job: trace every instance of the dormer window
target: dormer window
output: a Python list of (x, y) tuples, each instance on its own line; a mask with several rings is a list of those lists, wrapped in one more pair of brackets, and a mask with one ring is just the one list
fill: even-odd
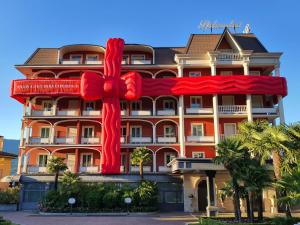
[(199, 71), (195, 72), (197, 71), (193, 72), (189, 72), (189, 77), (200, 77), (201, 76), (201, 72)]
[(82, 63), (82, 55), (76, 54), (71, 54), (70, 57), (70, 61), (75, 61), (79, 63), (79, 64)]
[(98, 55), (87, 55), (86, 57), (86, 61), (98, 61)]

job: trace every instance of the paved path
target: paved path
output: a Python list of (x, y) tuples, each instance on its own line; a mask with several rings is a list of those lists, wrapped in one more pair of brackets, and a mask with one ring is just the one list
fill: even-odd
[(146, 216), (91, 216), (84, 217), (76, 216), (42, 216), (29, 212), (1, 212), (0, 214), (6, 219), (10, 220), (15, 223), (22, 225), (183, 225), (187, 222), (194, 222), (197, 220), (195, 216), (191, 214), (185, 213), (165, 213), (157, 214)]

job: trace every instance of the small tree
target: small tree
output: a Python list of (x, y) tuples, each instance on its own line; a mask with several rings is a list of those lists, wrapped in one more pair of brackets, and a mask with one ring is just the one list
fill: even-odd
[(81, 179), (77, 176), (79, 175), (73, 173), (69, 171), (65, 171), (67, 172), (64, 172), (63, 176), (60, 181), (61, 181), (61, 190), (62, 192), (68, 194), (66, 195), (71, 195), (75, 193), (79, 192), (80, 189), (79, 184)]
[(139, 172), (142, 180), (144, 179), (144, 175), (143, 166), (146, 164), (151, 162), (152, 160), (152, 155), (151, 151), (143, 147), (139, 147), (135, 149), (131, 155), (131, 161), (132, 165), (138, 165), (139, 167)]
[(54, 189), (57, 190), (58, 182), (58, 180), (59, 172), (64, 171), (68, 168), (66, 164), (64, 162), (64, 158), (58, 157), (53, 157), (48, 161), (47, 165), (47, 169), (50, 173), (54, 173), (55, 175), (54, 185)]

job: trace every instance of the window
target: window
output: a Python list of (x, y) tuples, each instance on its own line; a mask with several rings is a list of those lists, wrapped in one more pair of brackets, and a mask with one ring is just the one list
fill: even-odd
[(165, 166), (167, 166), (167, 164), (173, 160), (175, 157), (176, 159), (176, 153), (171, 152), (167, 152), (166, 154), (165, 152), (164, 159), (165, 157), (164, 163), (165, 161)]
[(78, 100), (69, 100), (68, 103), (68, 108), (71, 109), (77, 109), (78, 107), (78, 102), (79, 104)]
[(190, 102), (191, 108), (202, 108), (202, 96), (191, 96), (190, 98)]
[(134, 101), (131, 103), (131, 107), (133, 111), (143, 110), (142, 109), (142, 105), (141, 101)]
[(44, 101), (42, 102), (43, 108), (43, 110), (46, 111), (51, 111), (52, 109), (53, 104), (52, 101)]
[(142, 127), (138, 126), (134, 126), (132, 127), (131, 128), (131, 137), (141, 137), (142, 135)]
[(129, 55), (123, 55), (122, 58), (122, 64), (128, 64), (129, 62)]
[(73, 61), (78, 61), (78, 63), (81, 63), (82, 61), (82, 55), (70, 55), (70, 60)]
[(191, 126), (191, 130), (192, 136), (202, 136), (204, 135), (203, 130), (203, 124), (192, 124)]
[(251, 96), (252, 98), (252, 107), (255, 108), (263, 108), (263, 97), (260, 95), (253, 95)]
[(127, 102), (125, 101), (120, 101), (120, 109), (122, 110), (126, 110), (127, 106)]
[(175, 109), (175, 107), (174, 100), (163, 100), (163, 106), (165, 110)]
[(83, 137), (86, 138), (90, 138), (94, 137), (94, 127), (83, 127)]
[(234, 136), (236, 133), (236, 124), (234, 123), (224, 123), (224, 134), (225, 138), (227, 137)]
[(77, 135), (77, 128), (75, 127), (67, 127), (67, 136), (70, 137), (76, 137)]
[(220, 75), (228, 76), (233, 74), (232, 71), (222, 71), (221, 70)]
[(201, 159), (201, 158), (205, 158), (205, 153), (203, 152), (192, 152), (192, 158)]
[(40, 131), (40, 137), (43, 138), (49, 138), (50, 134), (50, 128), (48, 127), (42, 127)]
[(38, 166), (41, 167), (46, 167), (47, 166), (47, 162), (48, 156), (49, 155), (41, 154), (39, 155), (38, 156)]
[(86, 57), (86, 61), (98, 61), (98, 55), (87, 55)]
[(85, 102), (85, 109), (86, 111), (90, 111), (95, 110), (95, 102)]
[(165, 125), (164, 128), (164, 137), (175, 137), (175, 130), (174, 126), (170, 125)]
[(260, 71), (258, 71), (250, 70), (249, 73), (249, 75), (260, 76)]
[(121, 167), (122, 166), (126, 167), (127, 161), (126, 153), (121, 153), (121, 161), (120, 159), (121, 163)]
[(134, 54), (136, 55), (131, 55), (131, 59), (132, 61), (135, 60), (145, 60), (145, 55), (141, 54)]
[(200, 77), (201, 76), (201, 72), (199, 71), (195, 72), (197, 71), (193, 72), (189, 72), (189, 77)]
[(121, 137), (125, 137), (127, 133), (126, 131), (126, 127), (125, 126), (121, 126), (120, 130), (121, 128)]
[(92, 166), (92, 154), (82, 154), (81, 161), (81, 166), (83, 167), (87, 167)]
[(235, 104), (234, 97), (235, 96), (222, 96), (222, 105), (234, 105)]

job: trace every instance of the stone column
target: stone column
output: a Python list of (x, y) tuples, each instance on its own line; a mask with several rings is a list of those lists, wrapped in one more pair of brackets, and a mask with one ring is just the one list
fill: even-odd
[(74, 169), (74, 173), (78, 173), (79, 172), (79, 168), (80, 162), (79, 163), (80, 157), (79, 150), (77, 147), (75, 150), (75, 160)]
[(77, 126), (77, 131), (76, 144), (80, 144), (81, 142), (81, 124), (79, 120), (77, 122), (76, 128)]
[[(280, 119), (280, 124), (285, 124), (285, 118), (284, 113), (283, 100), (282, 96), (278, 95), (277, 97), (278, 101), (278, 108)], [(278, 63), (275, 67), (275, 76), (280, 77), (280, 64)]]
[(156, 152), (154, 152), (153, 155), (153, 172), (156, 173), (157, 171), (156, 158)]
[(207, 186), (207, 203), (208, 201), (207, 210), (207, 215), (208, 217), (217, 215), (216, 214), (216, 211), (215, 206), (216, 206), (216, 202), (215, 185), (215, 177), (216, 171), (208, 170), (210, 171), (205, 171), (207, 176), (206, 178)]
[[(185, 139), (184, 134), (185, 136), (184, 127), (184, 96), (182, 95), (179, 96), (178, 106), (179, 124), (179, 131), (178, 138), (180, 146), (180, 157), (185, 157)], [(178, 77), (183, 77), (183, 66), (181, 65), (179, 65), (177, 66), (178, 70)]]
[[(215, 145), (216, 145), (220, 142), (219, 125), (219, 118), (218, 101), (218, 96), (219, 95), (215, 94), (213, 96), (213, 111), (214, 129), (214, 133)], [(216, 75), (216, 65), (215, 63), (211, 63), (211, 75), (214, 76)], [(216, 153), (217, 155), (217, 150)]]
[[(248, 121), (251, 122), (253, 121), (252, 106), (252, 99), (250, 94), (247, 94), (246, 97), (247, 114)], [(243, 65), (244, 71), (244, 75), (247, 76), (249, 75), (249, 62), (244, 62)]]
[(27, 171), (28, 158), (28, 154), (24, 154), (24, 156), (23, 161), (24, 159), (23, 164), (22, 173), (26, 173)]
[(23, 153), (22, 150), (18, 157), (18, 161), (17, 174), (20, 175), (21, 174), (22, 166), (22, 159)]

